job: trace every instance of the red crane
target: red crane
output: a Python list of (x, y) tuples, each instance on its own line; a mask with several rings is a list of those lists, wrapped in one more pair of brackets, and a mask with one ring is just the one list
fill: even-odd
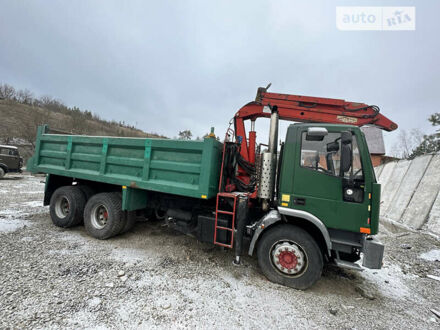
[[(279, 119), (300, 122), (308, 122), (325, 123), (346, 124), (359, 126), (370, 125), (374, 125), (387, 131), (392, 131), (397, 129), (398, 125), (383, 115), (379, 113), (379, 108), (374, 105), (369, 105), (362, 103), (346, 101), (341, 99), (336, 99), (304, 96), (296, 95), (273, 93), (266, 92), (270, 85), (265, 88), (262, 87), (258, 88), (256, 99), (242, 107), (234, 116), (235, 136), (237, 141), (241, 141), (241, 147), (240, 152), (242, 157), (247, 161), (253, 164), (255, 163), (255, 155), (256, 133), (254, 129), (254, 121), (260, 117), (271, 117), (271, 112), (270, 107), (278, 106)], [(251, 120), (251, 130), (247, 139), (244, 122), (246, 120)]]
[[(270, 85), (258, 88), (255, 101), (249, 103), (242, 107), (235, 115), (233, 119), (235, 131), (228, 129), (223, 155), (223, 159), (219, 187), (219, 191), (234, 191), (240, 186), (239, 190), (251, 192), (251, 197), (256, 197), (256, 185), (252, 179), (256, 173), (255, 160), (256, 142), (255, 119), (262, 117), (271, 118), (272, 108), (276, 106), (279, 119), (298, 122), (328, 123), (353, 125), (357, 126), (374, 125), (387, 131), (397, 130), (398, 125), (383, 115), (379, 113), (379, 107), (362, 103), (345, 101), (346, 100), (274, 93), (266, 92)], [(234, 174), (231, 167), (225, 176), (224, 170), (231, 161), (228, 157), (225, 158), (229, 137), (234, 136), (236, 142), (231, 144), (239, 147), (239, 156), (235, 158), (238, 163), (238, 173)], [(251, 129), (247, 138), (245, 127), (245, 120), (251, 120)]]

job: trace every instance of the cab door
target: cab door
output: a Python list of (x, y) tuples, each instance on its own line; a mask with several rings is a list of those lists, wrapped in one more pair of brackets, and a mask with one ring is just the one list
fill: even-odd
[(341, 127), (327, 127), (328, 133), (319, 140), (308, 135), (307, 127), (297, 130), (296, 154), (294, 167), (292, 200), (290, 207), (308, 212), (319, 218), (327, 227), (337, 229), (359, 232), (369, 225), (369, 195), (366, 189), (363, 168), (357, 141), (356, 135), (352, 135), (352, 139), (349, 146), (351, 155), (350, 160), (350, 168), (344, 172), (341, 168), (342, 147), (341, 136)]

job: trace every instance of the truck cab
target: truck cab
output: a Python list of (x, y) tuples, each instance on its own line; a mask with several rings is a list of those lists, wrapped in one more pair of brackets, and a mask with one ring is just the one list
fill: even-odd
[(308, 212), (319, 218), (328, 229), (338, 230), (364, 234), (377, 234), (378, 226), (378, 208), (380, 187), (377, 183), (364, 136), (359, 127), (327, 124), (320, 125), (312, 124), (294, 124), (288, 128), (280, 166), (278, 194), (278, 207), (285, 212), (290, 209)]
[[(320, 276), (324, 262), (331, 262), (341, 267), (362, 271), (363, 267), (376, 269), (381, 268), (384, 246), (372, 236), (378, 233), (380, 193), (380, 186), (377, 182), (364, 134), (357, 126), (330, 124), (291, 124), (288, 129), (285, 140), (277, 157), (273, 158), (278, 162), (274, 197), (270, 210), (262, 216), (261, 220), (249, 227), (253, 230), (249, 253), (253, 253), (255, 248), (258, 254), (259, 265), (267, 277), (273, 281), (289, 286), (302, 289), (311, 286)], [(363, 256), (362, 266), (355, 262)], [(260, 175), (260, 180), (265, 181), (264, 172)], [(264, 171), (265, 163), (261, 165)]]
[(21, 168), (23, 165), (23, 159), (20, 157), (19, 152), (17, 147), (8, 145), (0, 145), (0, 178), (4, 176), (6, 173), (13, 172), (17, 172), (21, 173)]

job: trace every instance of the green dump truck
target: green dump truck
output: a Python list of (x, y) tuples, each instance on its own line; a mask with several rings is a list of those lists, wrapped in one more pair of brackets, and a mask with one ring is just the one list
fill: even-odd
[[(50, 215), (54, 224), (61, 227), (71, 227), (83, 223), (88, 233), (97, 239), (107, 239), (131, 229), (137, 216), (160, 218), (174, 229), (196, 236), (201, 241), (235, 250), (235, 264), (240, 264), (240, 258), (245, 250), (250, 255), (256, 254), (262, 271), (272, 281), (300, 289), (308, 288), (319, 279), (325, 262), (332, 262), (339, 266), (354, 269), (363, 268), (357, 262), (363, 253), (363, 267), (381, 268), (384, 246), (373, 237), (378, 232), (380, 187), (376, 180), (365, 138), (359, 127), (345, 124), (347, 118), (360, 126), (367, 115), (377, 125), (389, 130), (395, 125), (368, 105), (361, 111), (346, 112), (351, 103), (344, 104), (343, 120), (338, 119), (341, 115), (339, 100), (300, 97), (301, 103), (289, 100), (303, 112), (310, 111), (302, 117), (307, 121), (319, 109), (316, 104), (330, 108), (334, 117), (325, 119), (323, 123), (290, 124), (284, 143), (278, 153), (278, 119), (298, 120), (296, 114), (288, 115), (285, 95), (268, 93), (260, 88), (256, 101), (245, 105), (234, 117), (234, 130), (230, 129), (222, 144), (211, 134), (201, 141), (191, 141), (143, 138), (127, 138), (50, 134), (46, 125), (38, 128), (35, 153), (28, 163), (28, 171), (47, 174), (44, 205), (50, 205)], [(270, 117), (269, 143), (266, 150), (265, 145), (256, 145), (253, 124), (257, 117)], [(248, 139), (241, 125), (244, 118), (252, 121)], [(357, 102), (353, 109), (361, 108)]]

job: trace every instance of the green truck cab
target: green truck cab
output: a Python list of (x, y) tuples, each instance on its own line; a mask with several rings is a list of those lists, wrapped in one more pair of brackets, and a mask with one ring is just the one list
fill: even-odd
[[(289, 225), (296, 226), (306, 231), (309, 236), (308, 240), (316, 243), (324, 258), (343, 268), (363, 270), (357, 262), (363, 253), (363, 267), (377, 269), (381, 269), (384, 247), (373, 235), (378, 234), (380, 195), (380, 186), (377, 182), (365, 138), (361, 130), (355, 126), (328, 124), (293, 124), (288, 127), (286, 138), (279, 155), (279, 163), (276, 188), (276, 210), (271, 210), (254, 226), (255, 230), (250, 246), (251, 253), (263, 233), (284, 223), (284, 230), (289, 231)], [(284, 261), (284, 267), (277, 267), (278, 260), (269, 252), (269, 262), (261, 266), (266, 275), (274, 281), (288, 285), (292, 282), (300, 282), (289, 286), (300, 287), (306, 284), (298, 278), (289, 278), (289, 264), (297, 265), (294, 258), (288, 258), (288, 262)], [(305, 259), (308, 252), (304, 249), (299, 248), (293, 253)], [(285, 239), (289, 245), (298, 247), (296, 235), (291, 235), (292, 239)], [(310, 253), (317, 249), (316, 245), (308, 248)], [(280, 233), (280, 237), (288, 237), (290, 233)], [(306, 247), (308, 242), (303, 242)], [(277, 272), (273, 272), (274, 267)]]
[[(326, 227), (331, 229), (370, 234), (377, 234), (378, 228), (378, 214), (373, 212), (371, 208), (377, 209), (380, 197), (377, 193), (380, 188), (377, 183), (365, 139), (360, 129), (354, 126), (301, 124), (291, 126), (288, 131), (283, 151), (278, 193), (279, 207), (293, 209), (308, 212), (321, 219)], [(348, 147), (351, 157), (348, 161), (350, 165), (347, 171), (343, 171), (341, 159), (341, 152), (343, 147)], [(325, 135), (316, 139), (308, 139), (308, 129), (317, 127), (326, 130)], [(348, 145), (343, 146), (341, 142), (344, 133), (350, 136)]]
[[(364, 135), (357, 126), (329, 124), (294, 124), (289, 126), (285, 140), (278, 153), (277, 148), (278, 117), (275, 110), (271, 118), (269, 151), (258, 152), (257, 168), (251, 168), (240, 159), (239, 142), (225, 140), (222, 144), (211, 136), (201, 141), (187, 141), (160, 139), (99, 137), (50, 134), (47, 126), (39, 126), (35, 153), (28, 163), (28, 171), (47, 174), (44, 203), (50, 206), (50, 214), (54, 224), (61, 227), (71, 227), (83, 223), (89, 235), (99, 239), (107, 239), (130, 230), (139, 216), (161, 219), (170, 227), (195, 237), (204, 242), (234, 249), (237, 265), (244, 253), (257, 256), (260, 268), (269, 280), (298, 289), (307, 289), (320, 278), (324, 263), (331, 262), (341, 267), (360, 270), (364, 267), (381, 268), (384, 248), (373, 236), (378, 233), (380, 186), (376, 181)], [(247, 190), (237, 185), (236, 174), (246, 167), (251, 173)], [(363, 255), (362, 266), (357, 263)]]

